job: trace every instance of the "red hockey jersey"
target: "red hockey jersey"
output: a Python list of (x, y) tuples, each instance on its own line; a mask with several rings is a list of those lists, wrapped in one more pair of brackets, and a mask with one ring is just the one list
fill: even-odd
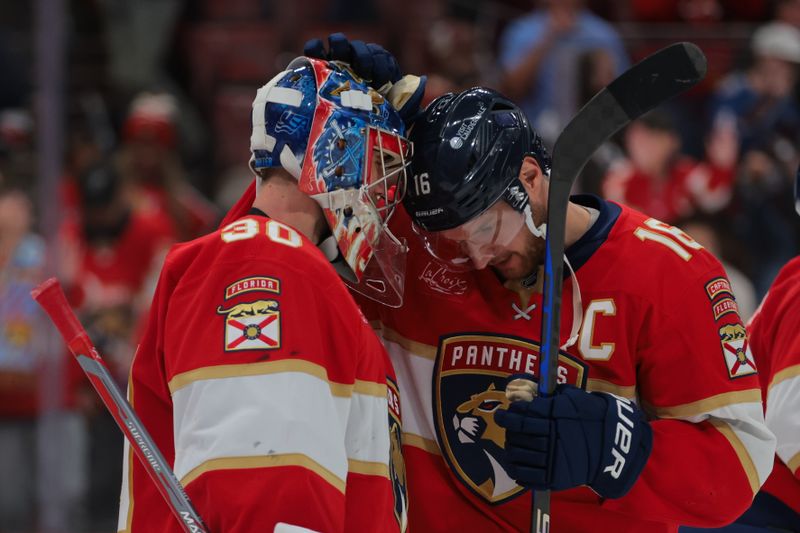
[(773, 471), (764, 485), (763, 490), (779, 499), (800, 514), (800, 433), (800, 337), (800, 315), (795, 311), (800, 297), (800, 256), (789, 262), (780, 272), (760, 307), (749, 324), (752, 349), (759, 367), (761, 384), (766, 406), (766, 423), (777, 438), (777, 455)]
[[(771, 469), (774, 438), (765, 427), (757, 375), (731, 289), (720, 263), (683, 232), (628, 208), (591, 196), (573, 198), (601, 213), (591, 229), (567, 251), (579, 281), (583, 318), (577, 342), (559, 357), (558, 380), (636, 400), (651, 417), (655, 443), (647, 466), (629, 494), (617, 500), (603, 500), (587, 487), (552, 494), (552, 532), (604, 531), (676, 531), (679, 523), (711, 527), (730, 522), (745, 510)], [(503, 389), (510, 373), (538, 373), (541, 314), (541, 290), (501, 283), (491, 270), (451, 273), (420, 248), (405, 213), (398, 213), (393, 226), (411, 245), (407, 266), (405, 298), (403, 308), (371, 307), (397, 373), (404, 404), (404, 449), (409, 482), (411, 532), (442, 532), (529, 531), (532, 496), (509, 477), (504, 466), (504, 430), (494, 423), (494, 410), (508, 405)], [(564, 283), (561, 343), (568, 338), (572, 322), (572, 280)]]
[[(323, 532), (394, 532), (403, 530), (406, 522), (405, 474), (402, 462), (399, 400), (387, 354), (322, 252), (291, 227), (262, 216), (250, 215), (200, 239), (173, 247), (166, 260), (155, 296), (146, 332), (132, 365), (128, 397), (212, 532), (270, 532), (281, 522)], [(118, 531), (148, 533), (181, 530), (150, 479), (127, 445)]]

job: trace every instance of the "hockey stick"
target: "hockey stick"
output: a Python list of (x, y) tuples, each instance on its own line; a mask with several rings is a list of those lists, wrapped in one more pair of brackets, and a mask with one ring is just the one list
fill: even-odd
[[(565, 246), (566, 211), (572, 186), (579, 172), (602, 143), (626, 124), (665, 101), (693, 86), (706, 75), (706, 58), (696, 45), (685, 42), (671, 45), (654, 53), (630, 68), (592, 98), (567, 125), (555, 142), (549, 186), (543, 290), (541, 361), (538, 394), (551, 395), (555, 389), (560, 339), (560, 324), (563, 277), (563, 258)], [(550, 491), (535, 491), (533, 497), (533, 510), (531, 527), (532, 533), (548, 533), (550, 528)]]
[(31, 292), (32, 297), (43, 308), (59, 331), (69, 349), (75, 357), (107, 408), (130, 443), (136, 454), (185, 532), (192, 533), (207, 533), (207, 529), (175, 475), (133, 409), (117, 386), (103, 360), (91, 342), (87, 334), (67, 302), (61, 286), (54, 277), (43, 283)]

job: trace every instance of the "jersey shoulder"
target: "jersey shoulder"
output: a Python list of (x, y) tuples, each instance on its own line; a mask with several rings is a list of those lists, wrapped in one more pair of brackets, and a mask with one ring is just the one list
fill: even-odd
[(725, 324), (741, 324), (733, 290), (723, 266), (714, 256), (679, 228), (667, 224), (624, 206), (617, 222), (602, 247), (602, 258), (593, 268), (595, 287), (613, 287), (633, 301), (639, 302), (643, 308), (655, 311), (660, 320), (667, 320), (670, 324), (686, 326), (686, 320), (700, 321), (710, 327), (718, 322), (720, 327)]
[(259, 271), (267, 268), (279, 271), (285, 275), (300, 277), (312, 285), (326, 287), (335, 283), (341, 284), (340, 279), (320, 250), (300, 232), (288, 225), (266, 217), (253, 215), (243, 217), (209, 234), (189, 242), (173, 245), (167, 257), (167, 264), (173, 273), (181, 276), (189, 274), (200, 275), (204, 277), (229, 270), (231, 265), (235, 265), (238, 272), (250, 265)]
[(677, 227), (663, 222), (626, 206), (619, 206), (623, 209), (606, 243), (612, 253), (625, 258), (620, 267), (644, 277), (662, 276), (666, 280), (678, 277), (683, 280), (696, 279), (701, 280), (709, 276), (725, 276), (724, 268), (718, 259), (689, 235)]
[[(800, 300), (800, 256), (793, 259), (782, 268), (748, 326), (755, 340), (759, 343), (783, 343), (796, 345), (795, 351), (800, 350), (800, 338), (797, 334), (800, 329), (800, 311), (795, 303)], [(798, 362), (800, 362), (800, 354), (797, 354)], [(789, 346), (783, 346), (785, 351)], [(799, 338), (798, 342), (792, 339)]]

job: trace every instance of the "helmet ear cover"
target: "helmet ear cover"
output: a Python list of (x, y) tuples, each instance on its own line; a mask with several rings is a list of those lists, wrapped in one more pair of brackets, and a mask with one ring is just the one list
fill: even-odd
[(518, 180), (521, 166), (525, 156), (532, 155), (547, 175), (550, 168), (550, 158), (540, 138), (532, 128), (521, 109), (499, 93), (486, 88), (475, 88), (456, 95), (448, 94), (432, 102), (413, 126), (410, 136), (417, 154), (412, 164), (413, 181), (404, 201), (404, 205), (415, 223), (427, 231), (440, 231), (457, 227), (478, 216), (502, 197), (516, 210), (521, 211), (527, 204), (527, 195)]

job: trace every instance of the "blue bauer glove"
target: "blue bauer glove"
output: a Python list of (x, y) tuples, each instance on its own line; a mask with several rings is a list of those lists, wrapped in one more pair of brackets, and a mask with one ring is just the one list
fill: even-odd
[(548, 397), (536, 397), (531, 401), (513, 401), (507, 410), (498, 410), (495, 414), (495, 421), (506, 430), (506, 455), (509, 474), (521, 485), (538, 490), (561, 490), (587, 485), (604, 498), (619, 498), (630, 490), (642, 471), (651, 452), (653, 437), (651, 428), (642, 411), (630, 400), (604, 393), (590, 393), (569, 385), (559, 385), (553, 395)]
[(340, 61), (348, 64), (358, 76), (368, 81), (370, 85), (388, 100), (408, 125), (418, 112), (424, 95), (425, 85), (427, 80), (425, 76), (404, 75), (395, 57), (380, 45), (357, 40), (349, 41), (343, 33), (335, 33), (328, 36), (328, 47), (326, 51), (322, 40), (317, 38), (306, 41), (303, 54), (310, 57), (331, 61)]
[(328, 50), (326, 51), (321, 39), (312, 39), (306, 42), (303, 55), (331, 61), (341, 61), (349, 64), (357, 75), (371, 82), (372, 87), (378, 90), (388, 83), (394, 83), (402, 78), (402, 73), (399, 65), (395, 57), (381, 46), (374, 43), (365, 43), (359, 40), (349, 41), (343, 33), (334, 33), (328, 36)]

